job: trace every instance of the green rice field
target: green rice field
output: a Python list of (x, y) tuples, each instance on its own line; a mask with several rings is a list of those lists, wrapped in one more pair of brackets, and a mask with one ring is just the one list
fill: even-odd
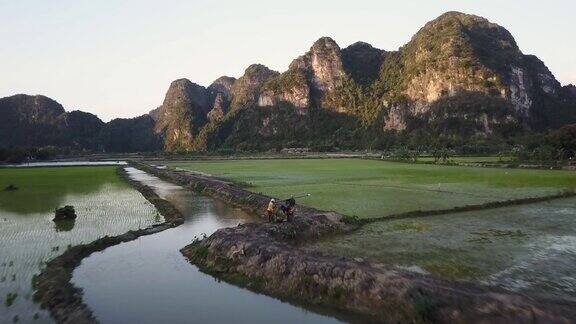
[[(32, 277), (39, 272), (45, 262), (64, 252), (68, 246), (90, 242), (105, 235), (117, 235), (132, 229), (143, 228), (164, 220), (144, 197), (116, 175), (115, 167), (52, 167), (44, 168), (0, 169), (0, 299), (0, 319), (28, 323), (32, 322), (37, 323), (51, 322), (48, 314), (33, 303)], [(54, 216), (54, 209), (66, 205), (74, 205), (78, 218), (74, 221), (62, 223), (57, 226), (52, 220)], [(11, 183), (19, 189), (13, 191), (3, 190)]]
[(576, 273), (573, 268), (576, 263), (576, 197), (541, 203), (487, 210), (399, 220), (382, 221), (366, 225), (354, 233), (327, 239), (310, 245), (309, 249), (334, 255), (361, 258), (423, 272), (451, 279), (480, 281), (484, 283), (522, 292), (551, 295), (568, 298), (576, 298)]
[(576, 187), (576, 173), (567, 171), (485, 168), (400, 163), (354, 159), (292, 159), (290, 160), (254, 160), (179, 162), (168, 162), (169, 166), (206, 173), (228, 179), (245, 186), (250, 190), (281, 198), (304, 193), (311, 193), (310, 197), (300, 200), (299, 203), (362, 218), (380, 217), (407, 211), (447, 209), (460, 206), (527, 197), (536, 197), (553, 194)]

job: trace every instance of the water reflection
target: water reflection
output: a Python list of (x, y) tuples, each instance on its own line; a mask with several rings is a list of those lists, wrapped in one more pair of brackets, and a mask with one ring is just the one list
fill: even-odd
[(68, 220), (62, 220), (54, 222), (54, 225), (57, 232), (66, 232), (70, 231), (74, 228), (75, 224), (75, 219), (72, 219)]
[(104, 185), (112, 185), (126, 189), (130, 186), (117, 178), (114, 167), (96, 167), (92, 168), (80, 167), (71, 167), (69, 168), (30, 168), (14, 169), (0, 168), (0, 187), (3, 188), (11, 184), (16, 186), (18, 190), (0, 190), (0, 212), (8, 212), (22, 215), (52, 212), (56, 208), (62, 206), (67, 196), (73, 194), (83, 194), (88, 195), (102, 190)]
[(271, 323), (327, 323), (338, 322), (333, 318), (319, 315), (269, 297), (251, 292), (226, 283), (222, 283), (203, 273), (186, 261), (178, 250), (190, 243), (193, 238), (204, 233), (209, 235), (219, 228), (232, 226), (255, 220), (240, 210), (165, 182), (134, 169), (129, 168), (132, 177), (154, 187), (159, 195), (173, 203), (186, 217), (185, 223), (176, 228), (107, 249), (84, 260), (74, 273), (73, 283), (83, 289), (85, 300), (101, 323), (157, 323), (161, 322), (178, 323)]

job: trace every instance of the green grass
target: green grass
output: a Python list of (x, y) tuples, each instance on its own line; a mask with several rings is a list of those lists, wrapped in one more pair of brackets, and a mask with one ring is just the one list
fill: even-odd
[(361, 218), (379, 217), (407, 211), (440, 209), (516, 198), (533, 197), (556, 193), (563, 189), (576, 187), (576, 173), (563, 171), (481, 168), (399, 163), (353, 159), (314, 159), (292, 160), (253, 160), (190, 162), (169, 162), (170, 166), (208, 173), (248, 185), (247, 189), (281, 198), (289, 197), (294, 194), (311, 193), (310, 197), (300, 200), (299, 203), (327, 210), (334, 210), (344, 214), (357, 216)]

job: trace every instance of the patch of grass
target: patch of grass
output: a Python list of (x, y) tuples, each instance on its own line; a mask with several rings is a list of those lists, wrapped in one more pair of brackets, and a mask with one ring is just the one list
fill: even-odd
[(197, 244), (194, 250), (194, 253), (195, 257), (201, 260), (204, 260), (208, 257), (209, 253), (208, 246)]
[(344, 223), (354, 225), (358, 225), (362, 223), (362, 222), (358, 216), (352, 215), (354, 216), (347, 215), (343, 215), (342, 219), (340, 220)]
[(6, 296), (5, 303), (6, 307), (8, 307), (12, 306), (16, 299), (17, 299), (18, 295), (17, 293), (8, 293)]
[(463, 262), (444, 262), (440, 259), (439, 261), (428, 264), (424, 266), (424, 269), (429, 272), (447, 278), (452, 279), (473, 278), (480, 270)]
[(14, 186), (16, 185), (10, 184), (4, 188), (4, 191), (13, 191), (18, 190), (18, 187)]
[(401, 222), (394, 225), (393, 228), (395, 230), (410, 230), (420, 232), (424, 232), (428, 230), (429, 229), (429, 225), (421, 222), (415, 221), (404, 221), (406, 222)]
[(523, 238), (527, 236), (527, 234), (520, 230), (506, 230), (492, 229), (488, 229), (488, 230), (473, 232), (470, 234), (476, 235), (477, 240), (490, 240), (490, 236), (492, 238)]

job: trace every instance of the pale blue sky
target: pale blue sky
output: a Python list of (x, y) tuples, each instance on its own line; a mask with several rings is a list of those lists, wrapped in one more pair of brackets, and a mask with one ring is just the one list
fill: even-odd
[(428, 21), (447, 11), (454, 10), (480, 15), (507, 28), (514, 36), (523, 52), (539, 56), (563, 84), (576, 83), (576, 2), (567, 0), (476, 0), (402, 0), (388, 1), (366, 0), (343, 1), (333, 0), (236, 1), (228, 0), (155, 1), (139, 0), (0, 0), (0, 97), (21, 93), (47, 95), (62, 103), (67, 110), (78, 109), (94, 113), (106, 121), (116, 117), (130, 117), (142, 114), (160, 105), (171, 80), (184, 77), (206, 86), (221, 75), (240, 76), (250, 63), (261, 63), (280, 71), (285, 70), (292, 59), (305, 52), (318, 37), (331, 36), (342, 48), (360, 39), (382, 49), (394, 50), (407, 42), (414, 33)]

